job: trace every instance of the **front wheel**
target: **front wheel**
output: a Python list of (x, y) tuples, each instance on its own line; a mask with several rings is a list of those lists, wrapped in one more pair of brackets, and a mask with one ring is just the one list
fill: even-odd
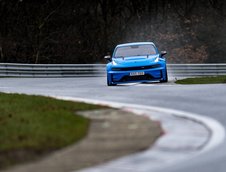
[(116, 86), (118, 84), (113, 84), (109, 78), (107, 76), (107, 86)]
[(107, 86), (116, 86), (118, 84), (113, 84), (108, 81), (107, 82)]
[(168, 76), (167, 71), (166, 69), (165, 76), (166, 77), (162, 77), (164, 78), (160, 80), (161, 83), (165, 83), (168, 82)]

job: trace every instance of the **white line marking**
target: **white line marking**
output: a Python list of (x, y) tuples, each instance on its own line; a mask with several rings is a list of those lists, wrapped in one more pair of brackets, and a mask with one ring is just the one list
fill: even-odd
[[(50, 96), (56, 98), (65, 100), (78, 101), (87, 103), (107, 105), (116, 108), (129, 108), (133, 111), (138, 114), (142, 114), (146, 111), (150, 111), (161, 114), (168, 114), (169, 116), (180, 117), (184, 119), (188, 119), (200, 124), (208, 128), (211, 133), (209, 140), (201, 150), (195, 150), (197, 151), (192, 150), (190, 153), (186, 151), (175, 151), (168, 152), (164, 150), (157, 150), (153, 148), (146, 151), (140, 154), (137, 154), (116, 160), (100, 166), (88, 169), (82, 170), (85, 172), (93, 172), (97, 171), (100, 172), (129, 171), (149, 171), (152, 169), (166, 166), (170, 164), (178, 162), (183, 159), (190, 158), (205, 152), (214, 148), (223, 142), (225, 137), (225, 129), (220, 123), (213, 119), (195, 114), (182, 111), (165, 108), (150, 106), (129, 104), (125, 103), (117, 103), (108, 101), (104, 101), (94, 100), (82, 98), (66, 97), (60, 96)], [(156, 163), (156, 159), (150, 161), (150, 158), (153, 158), (153, 153), (155, 158), (159, 159), (160, 162)], [(135, 163), (136, 160), (141, 161), (142, 159), (142, 163)], [(163, 119), (166, 117), (168, 116), (164, 116)], [(144, 158), (148, 155), (149, 157)], [(190, 129), (192, 130), (192, 126)]]

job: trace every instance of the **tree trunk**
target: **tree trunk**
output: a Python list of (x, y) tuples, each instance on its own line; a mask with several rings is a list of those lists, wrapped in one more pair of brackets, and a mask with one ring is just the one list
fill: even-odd
[(35, 58), (35, 64), (38, 64), (40, 52), (41, 51), (37, 50)]
[(3, 50), (2, 46), (0, 44), (0, 58), (2, 63), (4, 61), (4, 57)]

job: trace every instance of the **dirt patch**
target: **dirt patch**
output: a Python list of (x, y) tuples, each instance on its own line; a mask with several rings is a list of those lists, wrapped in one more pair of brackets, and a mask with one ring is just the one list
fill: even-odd
[(87, 137), (76, 144), (68, 147), (59, 151), (55, 152), (48, 156), (40, 160), (24, 165), (17, 166), (12, 168), (4, 171), (11, 172), (41, 172), (39, 171), (48, 172), (64, 172), (76, 170), (100, 164), (116, 158), (144, 150), (150, 147), (154, 142), (161, 134), (161, 129), (158, 123), (152, 121), (148, 118), (144, 116), (140, 116), (127, 112), (120, 110), (108, 109), (103, 110), (98, 110), (94, 111), (80, 112), (80, 114), (87, 117), (91, 119), (91, 125)]
[(18, 150), (4, 151), (0, 152), (0, 169), (3, 169), (12, 166), (14, 164), (16, 164), (28, 162), (40, 159), (42, 157), (43, 157), (51, 152), (55, 151), (54, 150), (38, 151), (39, 150), (25, 149), (22, 149)]

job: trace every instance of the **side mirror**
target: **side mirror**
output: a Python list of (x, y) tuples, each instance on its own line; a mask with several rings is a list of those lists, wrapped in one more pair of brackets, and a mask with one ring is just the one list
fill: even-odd
[(108, 60), (110, 63), (112, 60), (110, 55), (106, 55), (108, 56), (104, 56), (104, 59)]
[(168, 53), (165, 51), (161, 51), (160, 56), (162, 57)]

